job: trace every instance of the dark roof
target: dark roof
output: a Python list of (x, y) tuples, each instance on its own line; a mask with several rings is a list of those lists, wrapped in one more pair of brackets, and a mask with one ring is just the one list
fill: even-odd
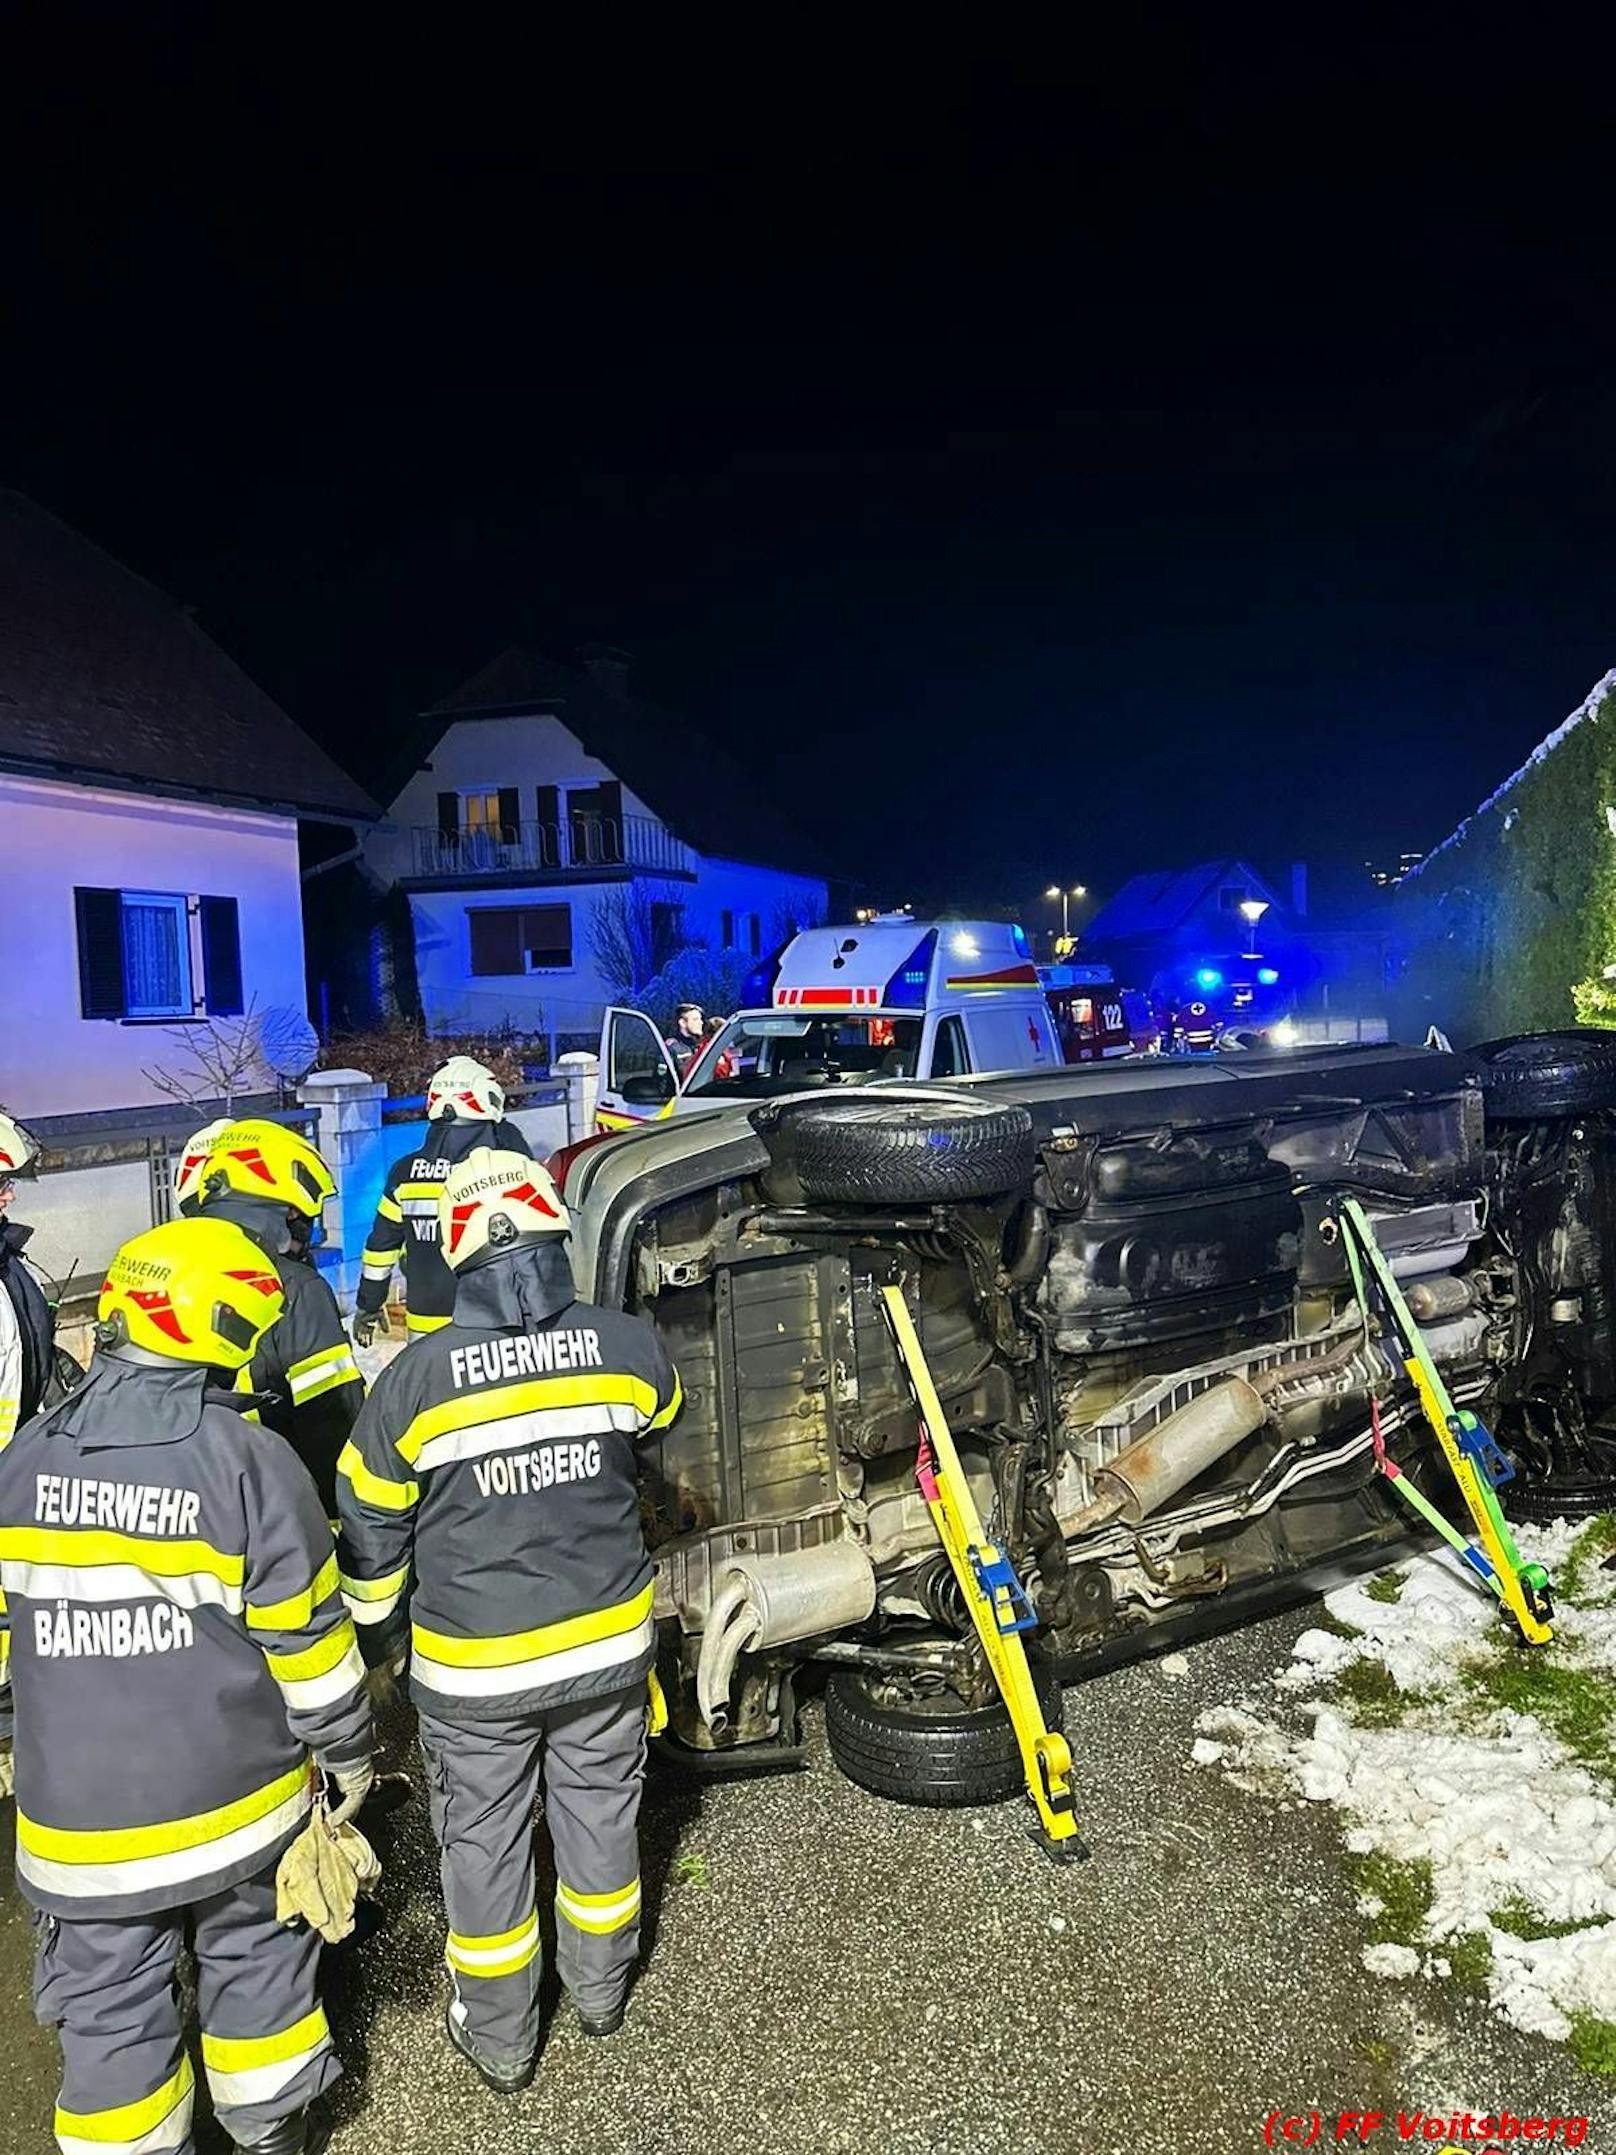
[(648, 805), (675, 835), (704, 855), (824, 876), (828, 871), (817, 852), (744, 767), (682, 717), (625, 692), (626, 666), (603, 662), (597, 671), (560, 663), (512, 645), (425, 715), (426, 734), (417, 744), (412, 769), (427, 760), (449, 724), (463, 718), (532, 714), (554, 715), (577, 736), (585, 748)]
[(21, 494), (0, 489), (0, 766), (91, 783), (101, 780), (364, 820), (380, 813), (362, 789), (203, 632), (180, 605)]
[(1267, 880), (1242, 861), (1231, 858), (1174, 871), (1145, 873), (1131, 877), (1083, 928), (1085, 944), (1105, 938), (1158, 936), (1174, 934), (1192, 920), (1198, 908), (1223, 884), (1232, 880), (1250, 884), (1265, 893), (1272, 904), (1279, 897)]

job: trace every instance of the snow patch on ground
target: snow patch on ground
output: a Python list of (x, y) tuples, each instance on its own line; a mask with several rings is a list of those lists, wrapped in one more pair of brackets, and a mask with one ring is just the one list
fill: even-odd
[[(1453, 1972), (1448, 1953), (1469, 1933), (1484, 1933), (1491, 1950), (1488, 2002), (1515, 2025), (1557, 2041), (1569, 2036), (1573, 2013), (1616, 2019), (1616, 1787), (1579, 1761), (1536, 1717), (1494, 1704), (1465, 1677), (1497, 1657), (1503, 1635), (1494, 1603), (1474, 1587), (1446, 1551), (1400, 1565), (1396, 1600), (1364, 1579), (1326, 1597), (1333, 1629), (1311, 1628), (1296, 1641), (1290, 1665), (1275, 1678), (1278, 1713), (1249, 1702), (1212, 1708), (1198, 1717), (1191, 1761), (1270, 1801), (1292, 1794), (1339, 1810), (1349, 1852), (1429, 1867), (1431, 1898), (1419, 1942), (1366, 1945), (1363, 1966), (1386, 1979), (1441, 1978)], [(1555, 1652), (1558, 1665), (1616, 1677), (1616, 1581), (1593, 1565), (1575, 1606), (1561, 1607)], [(1356, 1716), (1353, 1690), (1337, 1681), (1358, 1662), (1376, 1663), (1407, 1696), (1389, 1726)], [(1562, 1572), (1581, 1525), (1516, 1530), (1523, 1558)], [(1523, 1905), (1546, 1926), (1580, 1926), (1559, 1937), (1522, 1939), (1492, 1918)], [(1358, 1907), (1370, 1923), (1386, 1913), (1380, 1896), (1366, 1893)]]

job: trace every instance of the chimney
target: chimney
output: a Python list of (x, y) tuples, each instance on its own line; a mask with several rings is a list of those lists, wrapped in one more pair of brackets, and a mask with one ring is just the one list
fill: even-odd
[(627, 697), (632, 654), (620, 648), (600, 643), (591, 643), (580, 648), (579, 656), (591, 683), (605, 694), (619, 699)]
[(1291, 865), (1291, 908), (1295, 918), (1306, 919), (1308, 908), (1308, 878), (1307, 863), (1298, 861)]

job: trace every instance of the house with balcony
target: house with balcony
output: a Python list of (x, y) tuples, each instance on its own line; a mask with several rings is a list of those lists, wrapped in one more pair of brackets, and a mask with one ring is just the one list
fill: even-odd
[(388, 816), (364, 841), (371, 876), (407, 894), (421, 1012), (433, 1032), (512, 1027), (521, 1034), (591, 1037), (624, 983), (616, 953), (627, 940), (646, 974), (691, 943), (748, 957), (763, 953), (798, 927), (824, 918), (829, 898), (824, 870), (766, 793), (686, 720), (630, 693), (625, 655), (596, 649), (571, 666), (513, 646), (423, 716), (407, 772), (389, 788)]

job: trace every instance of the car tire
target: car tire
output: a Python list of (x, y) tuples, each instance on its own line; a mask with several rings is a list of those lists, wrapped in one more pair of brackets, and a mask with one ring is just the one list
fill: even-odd
[(1037, 1155), (1031, 1116), (1019, 1105), (999, 1106), (963, 1099), (896, 1101), (856, 1100), (806, 1104), (787, 1113), (780, 1127), (805, 1196), (822, 1201), (879, 1204), (984, 1199), (1018, 1189), (1030, 1180)]
[[(878, 1701), (863, 1670), (836, 1670), (825, 1690), (825, 1727), (833, 1760), (845, 1776), (866, 1790), (903, 1803), (934, 1808), (952, 1808), (1002, 1802), (1025, 1791), (1025, 1779), (1015, 1732), (1003, 1704), (968, 1710), (950, 1693), (939, 1694), (933, 1709), (892, 1707)], [(1036, 1652), (1028, 1657), (1047, 1726), (1058, 1733), (1063, 1727), (1061, 1686), (1052, 1664)]]
[(1513, 1036), (1479, 1046), (1471, 1053), (1472, 1073), (1483, 1094), (1488, 1116), (1504, 1119), (1562, 1118), (1616, 1107), (1616, 1032), (1581, 1029), (1561, 1032)]

